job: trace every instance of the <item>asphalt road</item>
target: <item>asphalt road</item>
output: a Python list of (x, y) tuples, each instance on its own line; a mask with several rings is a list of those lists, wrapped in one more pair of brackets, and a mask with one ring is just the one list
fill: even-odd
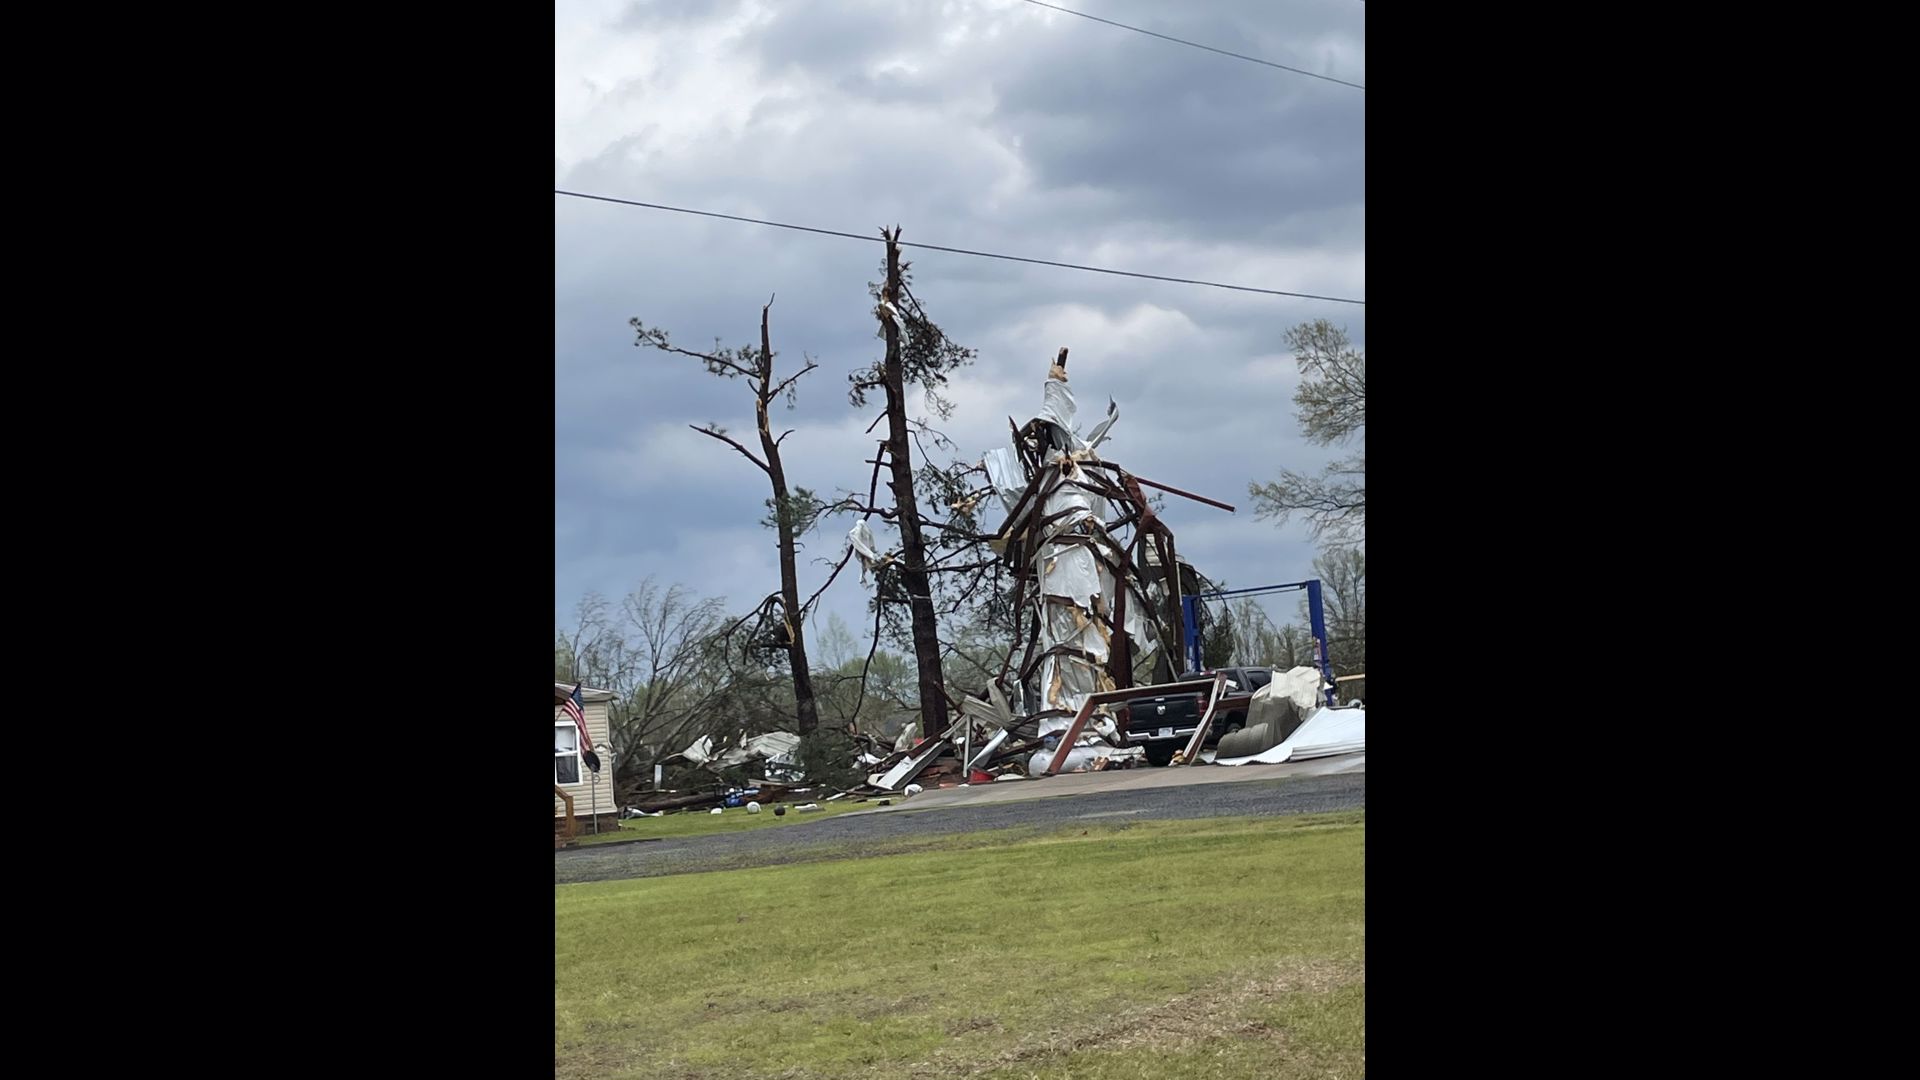
[(587, 882), (889, 854), (910, 848), (917, 839), (929, 836), (1006, 829), (1070, 827), (1090, 818), (1103, 824), (1123, 821), (1281, 815), (1324, 812), (1364, 807), (1366, 774), (1358, 772), (1277, 780), (1176, 786), (938, 809), (844, 816), (747, 832), (564, 850), (555, 855), (555, 883)]

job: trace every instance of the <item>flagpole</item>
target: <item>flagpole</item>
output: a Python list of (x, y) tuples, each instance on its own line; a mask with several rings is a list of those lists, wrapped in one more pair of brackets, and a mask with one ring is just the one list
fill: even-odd
[(583, 684), (579, 677), (577, 657), (572, 664), (576, 684), (570, 696), (569, 711), (575, 715), (575, 721), (580, 734), (580, 765), (589, 778), (594, 835), (599, 835), (597, 804), (598, 782), (598, 769), (588, 769), (588, 759), (597, 760), (592, 741), (590, 729), (586, 722), (584, 710), (584, 699), (579, 695)]
[[(599, 836), (599, 773), (587, 773), (591, 778), (588, 782), (588, 789), (593, 795), (593, 836)], [(574, 652), (574, 694), (580, 694), (580, 655)], [(588, 755), (593, 749), (593, 737), (590, 732), (583, 732), (588, 735), (586, 753), (580, 754), (580, 765), (588, 764)], [(580, 714), (584, 720), (589, 707), (583, 699), (580, 703)]]
[[(599, 835), (597, 804), (598, 780), (598, 770), (594, 770), (591, 774), (591, 785), (590, 789), (593, 821), (593, 832), (595, 836)], [(592, 750), (590, 726), (587, 733), (588, 750)], [(584, 698), (581, 707), (584, 720)]]

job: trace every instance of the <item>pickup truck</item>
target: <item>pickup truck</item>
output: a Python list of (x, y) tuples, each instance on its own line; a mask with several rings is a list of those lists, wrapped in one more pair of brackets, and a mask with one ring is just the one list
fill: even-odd
[[(1143, 746), (1150, 764), (1164, 767), (1189, 741), (1206, 706), (1207, 690), (1199, 689), (1189, 692), (1173, 692), (1130, 699), (1120, 706), (1117, 726), (1129, 746)], [(1252, 693), (1272, 681), (1271, 667), (1230, 667), (1182, 674), (1178, 681), (1211, 679), (1217, 670), (1226, 673), (1226, 685), (1204, 746), (1215, 744), (1220, 737), (1243, 727)]]

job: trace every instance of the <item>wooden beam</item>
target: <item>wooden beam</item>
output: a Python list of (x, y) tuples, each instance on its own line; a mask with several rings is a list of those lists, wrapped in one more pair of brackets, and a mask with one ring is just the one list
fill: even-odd
[(1226, 679), (1226, 673), (1222, 671), (1214, 674), (1207, 706), (1183, 754), (1180, 764), (1191, 765), (1196, 761), (1212, 724), (1212, 718), (1221, 699)]
[(1235, 506), (1195, 494), (1167, 485), (1155, 482), (1136, 475), (1134, 479), (1142, 485), (1177, 495), (1231, 512), (1235, 512)]

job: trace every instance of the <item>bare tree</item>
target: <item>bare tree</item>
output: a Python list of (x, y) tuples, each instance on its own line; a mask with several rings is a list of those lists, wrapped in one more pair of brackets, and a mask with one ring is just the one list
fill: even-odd
[(1310, 631), (1304, 626), (1296, 624), (1276, 625), (1261, 604), (1251, 596), (1238, 602), (1235, 608), (1236, 625), (1241, 646), (1239, 653), (1243, 663), (1270, 666), (1279, 672), (1297, 667), (1314, 665), (1315, 643)]
[(752, 672), (742, 673), (729, 661), (720, 639), (725, 605), (718, 599), (699, 599), (677, 584), (662, 590), (648, 578), (616, 606), (591, 592), (577, 606), (574, 627), (556, 633), (555, 680), (610, 691), (609, 731), (615, 753), (616, 790), (623, 796), (645, 785), (647, 767), (654, 758), (705, 731), (705, 718), (742, 697), (751, 697)]
[(1328, 638), (1329, 661), (1339, 674), (1365, 673), (1366, 618), (1365, 613), (1365, 549), (1356, 547), (1331, 550), (1316, 558), (1313, 568), (1323, 584), (1323, 602)]
[(1267, 650), (1266, 661), (1277, 670), (1284, 671), (1303, 666), (1312, 667), (1315, 662), (1316, 645), (1309, 628), (1296, 624), (1290, 623), (1275, 630), (1267, 627), (1267, 633), (1271, 636), (1262, 639), (1271, 643)]
[(1307, 520), (1314, 536), (1330, 548), (1363, 543), (1365, 523), (1365, 355), (1352, 347), (1345, 331), (1322, 319), (1292, 328), (1286, 337), (1303, 378), (1295, 394), (1297, 416), (1308, 439), (1321, 445), (1345, 444), (1359, 439), (1359, 452), (1326, 467), (1317, 478), (1289, 470), (1283, 471), (1277, 481), (1248, 485), (1259, 518), (1272, 518), (1282, 525), (1296, 513)]
[(728, 379), (744, 377), (753, 393), (761, 455), (756, 455), (716, 424), (690, 425), (697, 431), (732, 447), (767, 475), (771, 488), (770, 521), (777, 533), (781, 582), (780, 592), (768, 596), (737, 626), (752, 622), (747, 638), (761, 649), (785, 652), (795, 689), (797, 730), (805, 738), (819, 725), (804, 637), (806, 613), (818, 593), (803, 606), (798, 597), (796, 541), (817, 518), (821, 505), (809, 490), (789, 491), (779, 449), (791, 428), (776, 438), (770, 429), (770, 404), (785, 394), (789, 409), (794, 405), (797, 380), (818, 366), (809, 359), (796, 374), (776, 381), (768, 324), (770, 301), (761, 311), (759, 348), (720, 349), (717, 340), (713, 352), (699, 352), (673, 346), (664, 330), (645, 327), (637, 317), (629, 321), (638, 336), (635, 344), (699, 359), (711, 374)]
[(605, 597), (596, 592), (589, 592), (576, 604), (573, 629), (557, 631), (555, 647), (555, 681), (586, 682), (598, 688), (611, 688), (612, 671), (619, 666), (620, 639), (611, 632), (608, 621), (609, 605)]
[(625, 651), (632, 659), (626, 706), (615, 732), (623, 749), (672, 747), (703, 714), (711, 702), (726, 692), (729, 680), (719, 676), (712, 654), (724, 617), (723, 601), (714, 598), (696, 599), (677, 583), (662, 592), (650, 578), (627, 596), (620, 605)]

